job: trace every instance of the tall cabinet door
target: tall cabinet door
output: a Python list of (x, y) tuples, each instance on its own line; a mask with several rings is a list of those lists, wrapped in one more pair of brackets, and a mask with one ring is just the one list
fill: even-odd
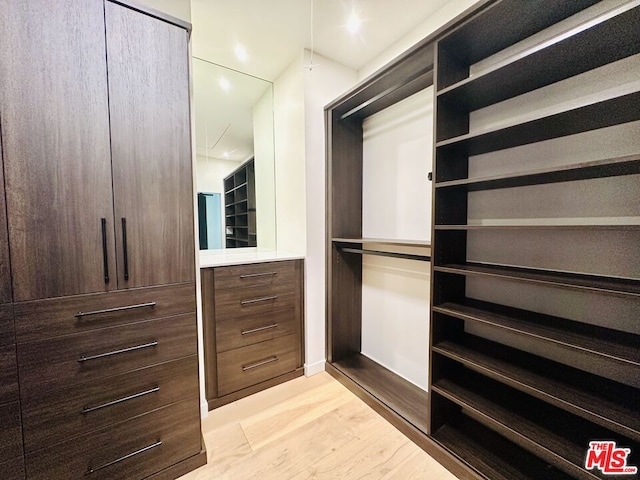
[(186, 30), (111, 2), (106, 2), (107, 61), (108, 65), (114, 196), (118, 274), (118, 287), (122, 288), (195, 281), (192, 174), (191, 159), (188, 66), (188, 35)]
[(103, 0), (0, 0), (0, 106), (8, 220), (14, 300), (18, 301), (103, 291), (115, 286), (115, 282), (109, 282), (107, 273), (114, 274), (114, 234), (109, 135)]
[(0, 304), (11, 302), (12, 298), (11, 291), (11, 282), (9, 260), (8, 236), (6, 218), (6, 210), (3, 167), (2, 142), (2, 119), (0, 116)]

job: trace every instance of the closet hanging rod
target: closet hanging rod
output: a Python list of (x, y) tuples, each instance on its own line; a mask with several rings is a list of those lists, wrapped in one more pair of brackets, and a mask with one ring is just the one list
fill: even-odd
[(365, 255), (385, 256), (390, 257), (408, 259), (413, 260), (431, 262), (431, 256), (410, 254), (405, 253), (381, 251), (364, 249), (360, 249), (347, 247), (344, 247), (339, 250), (348, 253), (353, 253)]
[(425, 69), (421, 70), (417, 72), (400, 82), (398, 82), (376, 95), (341, 115), (340, 119), (343, 120), (362, 110), (367, 107), (389, 95), (404, 87), (408, 87), (419, 80), (424, 79), (427, 75), (432, 75), (428, 85), (423, 88), (425, 88), (433, 83), (433, 67), (432, 65)]

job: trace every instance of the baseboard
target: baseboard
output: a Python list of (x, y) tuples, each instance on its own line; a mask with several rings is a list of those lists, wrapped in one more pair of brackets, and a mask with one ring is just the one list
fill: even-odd
[(310, 364), (304, 364), (304, 373), (306, 377), (309, 377), (325, 371), (325, 366), (326, 362), (324, 359), (317, 362)]
[(200, 407), (201, 419), (203, 419), (207, 418), (209, 414), (208, 411), (209, 411), (208, 404), (207, 400), (201, 398), (200, 401)]

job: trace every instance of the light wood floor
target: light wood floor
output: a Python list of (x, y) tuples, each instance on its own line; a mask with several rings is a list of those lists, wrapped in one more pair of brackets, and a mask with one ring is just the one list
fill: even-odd
[(208, 464), (184, 476), (179, 480), (199, 480), (212, 479), (245, 480), (254, 479), (267, 480), (312, 479), (457, 480), (450, 473), (328, 374), (323, 373), (308, 378), (302, 377), (209, 412), (208, 418), (203, 421), (203, 431), (208, 453)]

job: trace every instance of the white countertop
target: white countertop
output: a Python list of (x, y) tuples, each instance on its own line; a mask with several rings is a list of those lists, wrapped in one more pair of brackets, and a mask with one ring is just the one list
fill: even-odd
[(204, 250), (199, 252), (200, 268), (257, 263), (299, 259), (304, 259), (303, 255), (280, 251), (261, 251), (246, 249), (221, 249), (219, 250)]

